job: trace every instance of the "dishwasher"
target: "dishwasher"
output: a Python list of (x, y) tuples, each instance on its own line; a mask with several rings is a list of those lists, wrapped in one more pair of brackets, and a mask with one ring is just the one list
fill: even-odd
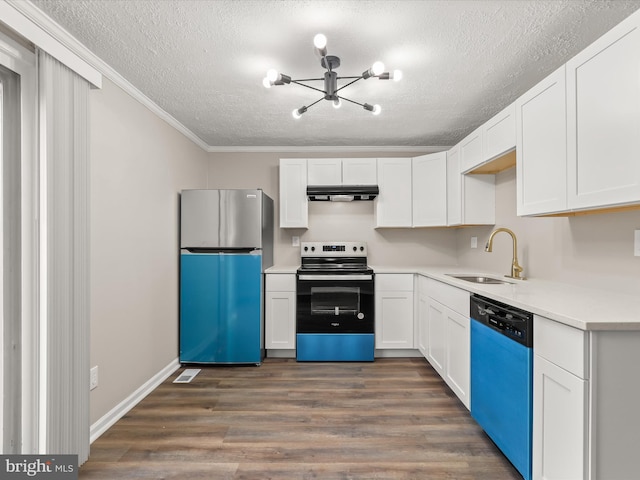
[(531, 479), (532, 465), (532, 416), (533, 392), (533, 314), (494, 300), (473, 294), (470, 301), (471, 331), (471, 415), (526, 480)]

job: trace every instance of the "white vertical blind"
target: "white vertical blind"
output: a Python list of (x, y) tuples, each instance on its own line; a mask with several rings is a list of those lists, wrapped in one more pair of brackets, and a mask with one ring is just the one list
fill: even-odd
[(39, 91), (40, 187), (40, 289), (41, 339), (40, 448), (43, 453), (78, 454), (80, 464), (87, 460), (89, 453), (89, 192), (89, 83), (45, 52), (38, 51)]

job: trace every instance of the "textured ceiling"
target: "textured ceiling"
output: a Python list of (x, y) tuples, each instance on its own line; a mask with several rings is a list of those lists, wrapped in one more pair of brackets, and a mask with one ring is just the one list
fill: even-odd
[[(304, 146), (451, 146), (639, 7), (640, 1), (526, 0), (489, 1), (245, 0), (33, 0), (35, 4), (147, 96), (211, 147)], [(261, 81), (270, 67), (296, 78), (321, 78), (323, 71), (313, 50), (313, 36), (320, 31), (328, 37), (328, 54), (341, 57), (338, 75), (359, 75), (377, 59), (384, 62), (388, 70), (401, 69), (405, 75), (400, 83), (370, 79), (345, 88), (340, 94), (359, 102), (382, 105), (382, 113), (377, 117), (348, 102), (337, 111), (325, 100), (311, 108), (299, 121), (292, 118), (290, 111), (319, 99), (321, 94), (293, 84), (265, 90)]]

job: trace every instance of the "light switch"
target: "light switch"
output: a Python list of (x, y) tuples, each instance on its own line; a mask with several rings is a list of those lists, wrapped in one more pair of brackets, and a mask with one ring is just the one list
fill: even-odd
[(300, 245), (300, 237), (298, 236), (292, 236), (292, 246), (295, 247), (299, 247)]
[(640, 257), (640, 230), (635, 230), (634, 237), (634, 256)]
[(472, 236), (471, 239), (471, 248), (473, 249), (477, 248), (477, 238), (476, 236)]

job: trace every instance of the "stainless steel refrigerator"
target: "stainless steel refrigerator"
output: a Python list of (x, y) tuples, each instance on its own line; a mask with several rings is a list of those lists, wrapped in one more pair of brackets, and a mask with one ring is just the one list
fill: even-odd
[(264, 270), (273, 265), (273, 200), (259, 189), (251, 190), (185, 190), (181, 191), (180, 270), (180, 322), (179, 357), (181, 363), (218, 364), (260, 364), (264, 357)]

